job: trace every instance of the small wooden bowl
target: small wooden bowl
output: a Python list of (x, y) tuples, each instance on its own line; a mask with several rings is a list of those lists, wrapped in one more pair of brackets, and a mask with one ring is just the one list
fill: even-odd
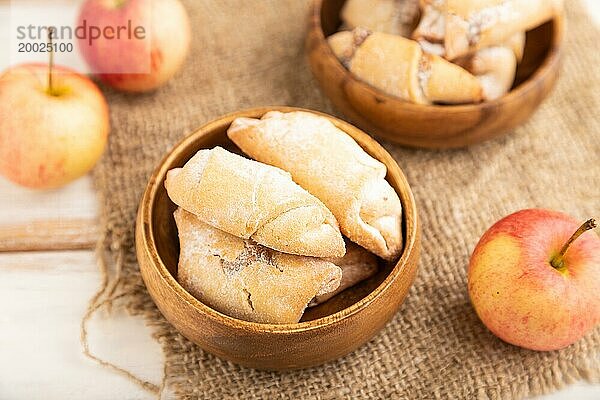
[(136, 227), (136, 251), (143, 279), (151, 296), (167, 320), (185, 336), (205, 350), (217, 356), (245, 366), (262, 369), (291, 369), (313, 366), (335, 359), (352, 351), (370, 339), (393, 317), (407, 294), (416, 273), (420, 244), (420, 233), (415, 202), (406, 178), (393, 158), (373, 139), (352, 125), (330, 116), (322, 114), (351, 136), (370, 154), (385, 164), (388, 170), (387, 179), (397, 192), (403, 205), (403, 227), (405, 242), (403, 251), (397, 263), (381, 264), (379, 273), (374, 277), (341, 293), (322, 305), (308, 309), (300, 323), (281, 325), (252, 323), (227, 316), (205, 305), (184, 290), (175, 279), (179, 255), (179, 243), (173, 213), (176, 207), (169, 198), (164, 187), (167, 170), (184, 165), (198, 150), (219, 145), (234, 151), (239, 151), (227, 137), (226, 131), (236, 117), (260, 117), (270, 110), (292, 111), (301, 109), (285, 107), (269, 107), (242, 111), (227, 115), (205, 125), (180, 142), (163, 160), (151, 177), (139, 206)]
[(559, 17), (527, 33), (524, 57), (518, 68), (515, 83), (511, 91), (499, 99), (478, 104), (458, 105), (419, 105), (410, 103), (388, 94), (358, 79), (338, 61), (325, 38), (336, 32), (340, 25), (339, 14), (345, 0), (313, 0), (306, 46), (312, 70), (322, 89), (335, 106), (353, 122), (366, 131), (406, 146), (435, 149), (462, 147), (487, 140), (507, 132), (521, 124), (532, 114), (554, 86), (559, 73), (564, 26), (563, 18)]

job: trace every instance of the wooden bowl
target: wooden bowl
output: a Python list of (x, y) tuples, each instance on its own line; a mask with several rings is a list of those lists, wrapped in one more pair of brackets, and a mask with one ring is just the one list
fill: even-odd
[(497, 100), (477, 104), (457, 105), (419, 105), (410, 103), (388, 94), (358, 79), (338, 61), (327, 42), (326, 37), (336, 32), (340, 25), (339, 14), (345, 0), (313, 0), (306, 43), (311, 68), (323, 91), (337, 108), (353, 122), (367, 132), (406, 146), (435, 149), (462, 147), (487, 140), (507, 132), (524, 122), (536, 109), (553, 87), (558, 77), (563, 39), (563, 18), (559, 17), (527, 33), (524, 57), (518, 68), (515, 82), (511, 91)]
[(180, 142), (163, 160), (150, 179), (139, 206), (136, 227), (136, 251), (143, 279), (151, 296), (166, 319), (185, 336), (205, 350), (219, 357), (247, 366), (262, 369), (289, 369), (313, 366), (335, 359), (352, 351), (370, 339), (394, 316), (407, 294), (416, 273), (420, 244), (420, 234), (414, 198), (406, 178), (393, 158), (373, 139), (352, 125), (330, 116), (322, 114), (351, 136), (369, 153), (387, 166), (387, 179), (397, 192), (403, 205), (403, 229), (405, 241), (403, 252), (396, 263), (382, 264), (376, 276), (341, 293), (327, 302), (307, 310), (300, 323), (282, 325), (248, 322), (227, 316), (203, 304), (182, 288), (175, 278), (179, 255), (179, 243), (173, 213), (176, 207), (169, 198), (164, 187), (164, 182), (167, 171), (185, 164), (198, 150), (219, 145), (234, 151), (239, 151), (227, 137), (226, 131), (236, 117), (259, 117), (271, 110), (292, 111), (301, 109), (285, 107), (267, 107), (238, 112), (224, 116), (205, 125)]

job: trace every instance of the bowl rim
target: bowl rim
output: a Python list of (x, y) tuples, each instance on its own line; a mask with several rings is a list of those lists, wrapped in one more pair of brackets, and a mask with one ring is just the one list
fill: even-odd
[[(392, 156), (374, 139), (363, 131), (347, 122), (325, 113), (305, 108), (282, 106), (268, 106), (241, 110), (223, 115), (203, 125), (179, 141), (163, 158), (151, 176), (140, 201), (137, 224), (143, 224), (141, 235), (143, 250), (149, 257), (152, 268), (156, 268), (163, 282), (176, 294), (179, 299), (217, 322), (228, 326), (253, 332), (286, 333), (300, 333), (335, 325), (368, 307), (390, 287), (406, 269), (413, 252), (417, 252), (418, 258), (419, 230), (418, 216), (415, 199), (405, 174)], [(284, 324), (270, 324), (247, 321), (226, 315), (201, 302), (185, 290), (169, 272), (158, 253), (154, 236), (151, 212), (159, 187), (163, 185), (165, 176), (173, 159), (186, 149), (200, 137), (213, 130), (231, 122), (238, 117), (260, 117), (269, 111), (279, 111), (283, 112), (298, 111), (310, 112), (326, 117), (338, 127), (354, 138), (358, 137), (360, 141), (371, 141), (382, 150), (383, 158), (395, 168), (399, 179), (403, 181), (407, 189), (405, 193), (398, 193), (403, 207), (403, 221), (406, 227), (406, 232), (402, 254), (384, 280), (365, 297), (348, 307), (335, 313), (309, 321)], [(352, 131), (351, 135), (347, 130)]]
[(381, 90), (360, 79), (342, 65), (333, 52), (327, 41), (322, 28), (321, 11), (324, 0), (312, 0), (309, 22), (309, 34), (316, 31), (320, 45), (326, 47), (326, 54), (337, 62), (337, 68), (343, 71), (344, 76), (351, 80), (364, 89), (372, 92), (381, 97), (391, 99), (402, 104), (408, 111), (419, 113), (428, 112), (440, 112), (458, 114), (472, 113), (476, 111), (499, 108), (535, 89), (540, 80), (545, 80), (552, 71), (551, 66), (559, 62), (562, 56), (562, 49), (564, 41), (565, 22), (564, 13), (556, 15), (549, 21), (553, 21), (553, 33), (552, 42), (543, 61), (535, 70), (529, 78), (513, 89), (499, 98), (489, 101), (483, 101), (479, 103), (442, 105), (438, 104), (416, 104), (402, 99)]

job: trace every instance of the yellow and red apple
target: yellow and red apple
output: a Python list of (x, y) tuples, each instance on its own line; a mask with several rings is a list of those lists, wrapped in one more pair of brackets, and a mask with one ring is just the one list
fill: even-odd
[(30, 188), (54, 188), (65, 184), (83, 175), (91, 169), (100, 157), (105, 147), (109, 130), (109, 118), (107, 104), (104, 97), (95, 84), (86, 77), (66, 68), (54, 67), (52, 88), (48, 83), (49, 66), (41, 64), (25, 64), (7, 70), (0, 77), (0, 173), (13, 182)]
[(517, 212), (502, 219), (492, 226), (481, 238), (472, 255), (468, 272), (468, 289), (472, 303), (479, 317), (492, 333), (508, 343), (534, 350), (554, 350), (568, 346), (582, 337), (600, 322), (600, 239), (596, 233), (588, 230), (595, 226), (592, 219), (581, 226), (576, 220), (563, 213), (541, 209), (529, 209)]
[(85, 27), (86, 37), (79, 37), (79, 44), (83, 57), (96, 75), (104, 82), (120, 90), (132, 92), (142, 92), (154, 90), (167, 82), (180, 69), (188, 53), (191, 37), (189, 20), (185, 9), (178, 0), (87, 0), (82, 6), (78, 21), (78, 27)]

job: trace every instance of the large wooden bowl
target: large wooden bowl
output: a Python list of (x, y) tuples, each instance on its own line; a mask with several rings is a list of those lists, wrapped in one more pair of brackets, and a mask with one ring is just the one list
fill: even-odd
[(358, 79), (341, 64), (330, 49), (326, 37), (336, 32), (340, 25), (339, 14), (345, 0), (313, 0), (306, 46), (312, 71), (324, 92), (336, 107), (354, 123), (369, 133), (378, 135), (388, 140), (407, 146), (436, 149), (461, 147), (487, 140), (507, 132), (524, 122), (536, 109), (554, 86), (559, 73), (563, 35), (563, 18), (559, 17), (527, 33), (524, 57), (518, 68), (514, 86), (508, 94), (496, 100), (478, 104), (462, 105), (419, 105), (410, 103), (388, 94)]
[(160, 310), (170, 323), (185, 336), (205, 350), (227, 360), (247, 366), (263, 369), (288, 369), (314, 366), (345, 355), (370, 339), (394, 316), (406, 296), (415, 276), (420, 246), (420, 233), (415, 202), (406, 178), (393, 158), (373, 139), (352, 125), (323, 114), (357, 141), (367, 152), (387, 166), (387, 179), (397, 192), (403, 205), (403, 229), (405, 241), (403, 252), (397, 262), (381, 265), (379, 273), (374, 277), (341, 293), (327, 302), (308, 310), (300, 323), (281, 325), (253, 323), (229, 317), (205, 305), (183, 289), (175, 279), (178, 264), (179, 244), (173, 213), (176, 207), (169, 198), (164, 187), (164, 180), (168, 170), (183, 166), (198, 150), (219, 145), (234, 151), (240, 151), (227, 139), (226, 130), (236, 117), (259, 117), (271, 110), (290, 111), (299, 109), (286, 107), (269, 107), (237, 112), (220, 118), (203, 126), (179, 143), (163, 160), (151, 177), (139, 207), (136, 228), (136, 249), (142, 276), (150, 294)]

